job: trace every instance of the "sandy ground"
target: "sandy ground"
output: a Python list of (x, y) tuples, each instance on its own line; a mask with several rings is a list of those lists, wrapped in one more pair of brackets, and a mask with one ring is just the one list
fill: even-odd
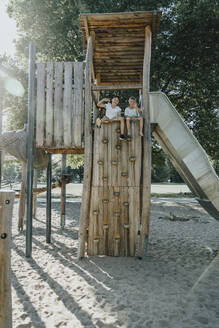
[[(155, 198), (152, 202), (150, 241), (146, 261), (140, 261), (135, 258), (116, 258), (108, 257), (86, 258), (81, 262), (76, 259), (78, 241), (77, 241), (80, 204), (78, 198), (67, 202), (67, 216), (65, 229), (60, 230), (60, 204), (56, 199), (53, 203), (52, 216), (52, 244), (45, 244), (45, 202), (40, 200), (37, 217), (34, 221), (33, 238), (33, 259), (25, 259), (25, 234), (17, 232), (17, 219), (18, 201), (14, 207), (12, 253), (12, 286), (13, 308), (13, 328), (20, 328), (34, 327), (39, 328), (70, 327), (68, 328), (94, 327), (165, 328), (215, 328), (219, 327), (219, 258), (216, 253), (219, 248), (219, 223), (212, 218), (192, 199), (165, 199)], [(170, 212), (189, 221), (170, 221), (164, 217)]]

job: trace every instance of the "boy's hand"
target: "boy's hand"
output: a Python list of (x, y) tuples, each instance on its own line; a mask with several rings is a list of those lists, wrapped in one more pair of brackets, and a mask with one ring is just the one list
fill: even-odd
[(108, 98), (103, 98), (102, 101), (106, 102), (110, 102), (110, 99)]

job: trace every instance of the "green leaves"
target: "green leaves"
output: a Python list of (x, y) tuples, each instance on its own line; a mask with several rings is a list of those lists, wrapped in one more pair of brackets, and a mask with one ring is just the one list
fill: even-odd
[[(219, 159), (218, 143), (219, 137), (218, 118), (215, 110), (218, 106), (217, 90), (219, 42), (218, 25), (218, 0), (189, 0), (185, 1), (169, 0), (120, 0), (102, 0), (98, 1), (92, 0), (25, 0), (21, 1), (11, 0), (8, 9), (9, 14), (16, 19), (17, 25), (20, 32), (20, 38), (17, 42), (17, 53), (26, 70), (29, 42), (33, 41), (37, 47), (37, 59), (45, 61), (72, 61), (84, 59), (81, 33), (78, 19), (80, 12), (119, 12), (151, 10), (162, 10), (160, 29), (157, 39), (155, 56), (152, 60), (151, 71), (151, 90), (161, 90), (166, 93), (195, 134), (208, 154), (215, 160)], [(15, 111), (14, 99), (11, 106)], [(17, 124), (17, 119), (13, 124)], [(18, 107), (20, 112), (20, 104)]]

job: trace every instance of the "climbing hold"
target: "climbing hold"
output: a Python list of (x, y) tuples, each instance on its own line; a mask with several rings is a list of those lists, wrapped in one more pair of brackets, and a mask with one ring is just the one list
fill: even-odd
[(5, 200), (5, 204), (10, 204), (10, 200)]
[(124, 202), (123, 205), (125, 206), (129, 206), (129, 203), (128, 202)]
[(98, 215), (99, 213), (99, 211), (98, 210), (94, 210), (93, 213), (94, 215)]
[(97, 242), (95, 243), (99, 242), (100, 238), (99, 237), (95, 237), (94, 240), (94, 242)]
[(109, 225), (108, 224), (104, 224), (103, 227), (103, 229), (108, 229), (109, 227)]
[(109, 177), (103, 177), (103, 181), (106, 182), (107, 182), (108, 178)]
[(105, 163), (101, 160), (97, 160), (99, 161), (97, 162), (99, 165), (103, 165)]
[(115, 235), (114, 239), (117, 241), (121, 240), (120, 239), (120, 235)]
[(121, 176), (125, 177), (128, 176), (128, 172), (121, 172)]
[(129, 224), (124, 224), (124, 228), (128, 229), (129, 228)]
[(132, 162), (133, 162), (137, 159), (135, 158), (137, 157), (133, 156), (128, 159)]
[(114, 194), (113, 192), (114, 196), (119, 196), (120, 194), (120, 192), (114, 192)]
[(118, 133), (120, 133), (120, 128), (116, 128), (115, 132), (116, 131)]
[(109, 139), (107, 138), (105, 138), (101, 141), (105, 144), (107, 144), (109, 141)]
[(111, 161), (112, 165), (116, 166), (118, 163), (118, 161), (114, 160)]
[(7, 237), (7, 233), (2, 233), (1, 235), (1, 239), (6, 239)]
[(118, 216), (120, 216), (120, 212), (114, 212), (114, 216), (120, 217)]
[(117, 150), (120, 150), (121, 149), (121, 145), (119, 144), (117, 144), (116, 147)]
[(109, 199), (103, 199), (103, 203), (108, 203), (109, 201)]

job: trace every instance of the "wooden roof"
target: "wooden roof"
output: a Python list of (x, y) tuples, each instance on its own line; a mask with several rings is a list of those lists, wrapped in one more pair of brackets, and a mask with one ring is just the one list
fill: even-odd
[(141, 76), (143, 68), (144, 47), (145, 35), (145, 27), (150, 24), (152, 31), (152, 54), (155, 44), (155, 42), (160, 20), (161, 12), (151, 11), (145, 12), (112, 13), (102, 14), (80, 14), (80, 23), (84, 38), (84, 48), (86, 49), (88, 36), (92, 35), (95, 40), (94, 45), (94, 73), (96, 78), (100, 72), (100, 84), (124, 84), (137, 83), (141, 82)]

